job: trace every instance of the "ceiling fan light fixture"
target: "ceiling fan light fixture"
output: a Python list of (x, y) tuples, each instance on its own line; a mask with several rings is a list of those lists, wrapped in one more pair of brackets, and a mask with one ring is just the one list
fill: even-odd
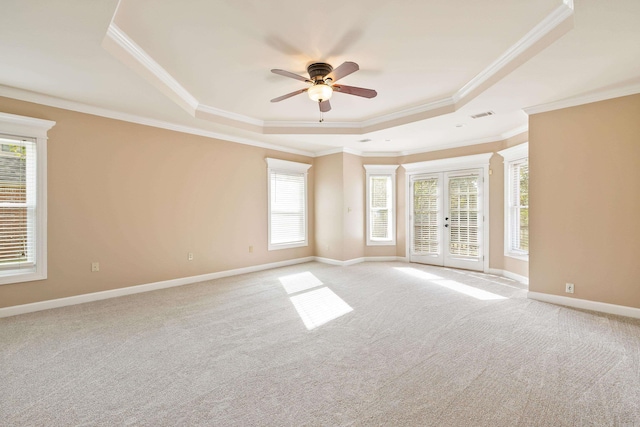
[(316, 102), (325, 101), (329, 100), (331, 98), (333, 91), (332, 87), (326, 84), (322, 83), (318, 83), (310, 87), (307, 91), (310, 99)]

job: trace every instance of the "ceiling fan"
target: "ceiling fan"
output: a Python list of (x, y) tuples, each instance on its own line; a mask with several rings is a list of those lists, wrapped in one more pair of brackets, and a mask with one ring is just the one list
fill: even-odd
[(278, 102), (302, 93), (307, 92), (310, 99), (319, 103), (320, 113), (331, 111), (331, 106), (329, 101), (334, 91), (366, 98), (373, 98), (378, 94), (375, 90), (344, 85), (334, 84), (340, 79), (359, 70), (358, 64), (351, 62), (345, 62), (334, 69), (329, 63), (313, 63), (306, 68), (310, 78), (304, 77), (294, 73), (279, 69), (271, 69), (273, 73), (303, 81), (310, 84), (310, 87), (298, 90), (276, 98), (272, 99), (271, 102)]

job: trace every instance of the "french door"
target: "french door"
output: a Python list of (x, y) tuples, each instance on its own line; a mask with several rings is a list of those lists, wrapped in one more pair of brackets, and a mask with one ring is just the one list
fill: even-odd
[(411, 176), (410, 258), (411, 262), (482, 271), (484, 266), (483, 249), (483, 174), (481, 169), (471, 169), (459, 171), (444, 172)]

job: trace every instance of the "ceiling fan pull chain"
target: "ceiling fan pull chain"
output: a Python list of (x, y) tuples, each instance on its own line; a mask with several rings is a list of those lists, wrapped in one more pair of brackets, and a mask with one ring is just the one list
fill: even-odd
[[(320, 118), (319, 122), (322, 123), (324, 120), (323, 116), (323, 112), (321, 110), (320, 112)], [(320, 100), (319, 102), (321, 102)]]

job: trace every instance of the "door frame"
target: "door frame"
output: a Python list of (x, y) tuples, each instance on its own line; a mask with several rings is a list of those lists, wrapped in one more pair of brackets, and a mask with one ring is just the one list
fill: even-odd
[(445, 172), (453, 172), (458, 170), (471, 169), (480, 169), (483, 180), (483, 199), (482, 203), (483, 227), (482, 243), (483, 247), (483, 270), (485, 273), (489, 272), (490, 245), (489, 244), (489, 226), (490, 222), (489, 213), (489, 200), (490, 196), (489, 189), (489, 162), (494, 153), (491, 152), (482, 154), (419, 162), (403, 164), (402, 165), (405, 170), (405, 205), (408, 209), (405, 209), (405, 252), (407, 260), (411, 260), (411, 241), (412, 207), (411, 176), (418, 175)]

